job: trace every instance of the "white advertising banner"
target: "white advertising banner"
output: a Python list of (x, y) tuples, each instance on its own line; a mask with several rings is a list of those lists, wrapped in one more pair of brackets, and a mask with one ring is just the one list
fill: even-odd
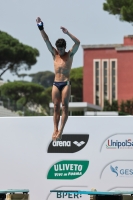
[(51, 138), (53, 133), (53, 117), (30, 117), (8, 118), (0, 118), (0, 190), (7, 189), (30, 189), (30, 200), (46, 200), (69, 199), (81, 199), (85, 200), (90, 199), (88, 195), (65, 194), (59, 193), (50, 193), (50, 190), (91, 190), (93, 187), (100, 191), (104, 191), (133, 190), (133, 117), (103, 117), (99, 116), (93, 117), (86, 116), (82, 117), (72, 117), (70, 116), (66, 124), (63, 134), (62, 141), (52, 142)]

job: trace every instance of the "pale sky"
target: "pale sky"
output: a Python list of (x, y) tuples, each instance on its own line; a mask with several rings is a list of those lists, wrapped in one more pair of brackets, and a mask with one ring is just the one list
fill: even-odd
[[(64, 38), (67, 42), (67, 51), (73, 46), (73, 41), (66, 35), (61, 31), (60, 26), (63, 26), (67, 28), (69, 32), (76, 36), (81, 42), (81, 45), (100, 44), (106, 44), (123, 43), (123, 38), (125, 35), (129, 35), (133, 34), (133, 28), (131, 24), (124, 22), (120, 22), (118, 18), (103, 11), (103, 4), (104, 0), (39, 0), (0, 0), (0, 30), (6, 32), (24, 44), (25, 44), (38, 49), (41, 55), (38, 58), (38, 62), (34, 65), (30, 71), (20, 71), (20, 73), (25, 73), (29, 74), (48, 70), (53, 71), (53, 62), (52, 57), (45, 44), (41, 36), (36, 24), (36, 17), (40, 16), (44, 24), (45, 31), (48, 35), (51, 42), (54, 47), (55, 41), (59, 38)], [(83, 66), (83, 50), (81, 46), (76, 54), (75, 54), (72, 68)], [(10, 72), (6, 72), (2, 77), (5, 81), (8, 79), (12, 81), (14, 80), (18, 80), (17, 76), (13, 76)], [(27, 76), (24, 80), (30, 80)]]

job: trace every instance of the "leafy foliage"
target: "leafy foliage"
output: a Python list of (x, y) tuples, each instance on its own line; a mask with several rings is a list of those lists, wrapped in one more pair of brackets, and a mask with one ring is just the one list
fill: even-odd
[(105, 100), (104, 105), (103, 111), (115, 111), (119, 112), (119, 115), (133, 115), (133, 99), (131, 100), (121, 101), (120, 105), (119, 103), (118, 105), (118, 101), (113, 101), (111, 105), (108, 100)]
[(118, 15), (120, 20), (122, 21), (126, 21), (130, 23), (132, 23), (133, 21), (133, 1), (131, 0), (106, 0), (105, 4), (104, 2), (103, 5), (103, 10), (108, 12), (110, 14), (114, 15)]
[(73, 101), (80, 102), (84, 101), (83, 100), (83, 67), (77, 67), (79, 68), (74, 68), (72, 69), (70, 74), (71, 86), (71, 94), (74, 96)]
[(0, 69), (3, 70), (0, 76), (2, 76), (2, 74), (6, 72), (6, 70), (10, 69), (11, 72), (19, 73), (17, 72), (22, 68), (20, 67), (24, 67), (25, 70), (30, 70), (32, 65), (36, 64), (37, 60), (36, 57), (39, 56), (39, 51), (35, 48), (33, 48), (27, 45), (25, 45), (19, 42), (20, 41), (16, 39), (11, 36), (5, 32), (0, 31)]
[[(16, 105), (15, 110), (17, 106), (18, 109), (21, 109), (29, 103), (32, 105), (37, 104), (39, 105), (40, 103), (40, 97), (44, 90), (45, 89), (41, 86), (33, 83), (19, 82), (10, 82), (5, 84), (0, 87), (0, 91), (1, 95), (0, 95), (2, 99), (9, 99), (11, 103)], [(45, 103), (45, 98), (44, 101)]]
[[(33, 82), (21, 81), (9, 82), (5, 84), (0, 87), (0, 99), (4, 101), (4, 106), (8, 108), (9, 108), (9, 100), (12, 107), (10, 105), (10, 109), (14, 110), (18, 110), (20, 111), (25, 110), (25, 115), (32, 115), (32, 114), (37, 116), (37, 112), (28, 110), (28, 105), (30, 104), (34, 106), (34, 104), (40, 105), (44, 108), (48, 115), (49, 113), (49, 104), (51, 101), (51, 97), (52, 87), (53, 83), (54, 73), (48, 71), (44, 72), (38, 72), (40, 73), (29, 75), (33, 77)], [(72, 94), (74, 97), (73, 101), (82, 101), (82, 91), (83, 71), (83, 67), (78, 67), (80, 68), (75, 68), (71, 70), (70, 78), (72, 83)], [(50, 77), (51, 77), (50, 82), (48, 82), (49, 78)], [(45, 80), (44, 82), (41, 80)], [(43, 112), (42, 115), (44, 115)], [(46, 81), (45, 79), (46, 76)]]
[(37, 83), (45, 87), (46, 88), (51, 87), (53, 85), (54, 77), (55, 76), (53, 72), (49, 71), (45, 71), (43, 72), (39, 72), (35, 74), (31, 74), (28, 76), (32, 77), (32, 81), (33, 83)]

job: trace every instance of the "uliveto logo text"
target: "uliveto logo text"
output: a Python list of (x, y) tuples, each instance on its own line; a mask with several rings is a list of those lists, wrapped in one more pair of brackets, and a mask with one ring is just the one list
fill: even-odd
[(74, 179), (78, 178), (84, 174), (88, 168), (89, 164), (89, 161), (83, 160), (64, 160), (54, 164), (50, 169), (47, 176), (47, 179)]
[(89, 137), (89, 135), (87, 134), (63, 134), (62, 136), (62, 140), (60, 141), (51, 141), (51, 143), (49, 144), (47, 152), (50, 153), (74, 153), (79, 151), (85, 147), (88, 141)]

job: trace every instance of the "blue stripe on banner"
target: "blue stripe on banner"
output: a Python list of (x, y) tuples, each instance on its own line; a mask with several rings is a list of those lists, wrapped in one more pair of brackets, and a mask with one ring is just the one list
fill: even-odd
[(116, 195), (129, 194), (133, 194), (133, 191), (118, 191), (114, 192), (116, 191), (112, 192), (108, 192), (96, 191), (75, 191), (71, 190), (73, 191), (68, 190), (70, 191), (66, 190), (52, 190), (49, 192), (54, 192), (58, 193), (56, 192), (63, 193), (71, 193), (72, 195), (72, 193), (76, 194), (80, 194), (95, 195)]
[(21, 190), (17, 189), (10, 189), (8, 190), (0, 190), (0, 194), (14, 193), (19, 193), (17, 192), (22, 193), (28, 193), (30, 191), (27, 189), (19, 189)]

